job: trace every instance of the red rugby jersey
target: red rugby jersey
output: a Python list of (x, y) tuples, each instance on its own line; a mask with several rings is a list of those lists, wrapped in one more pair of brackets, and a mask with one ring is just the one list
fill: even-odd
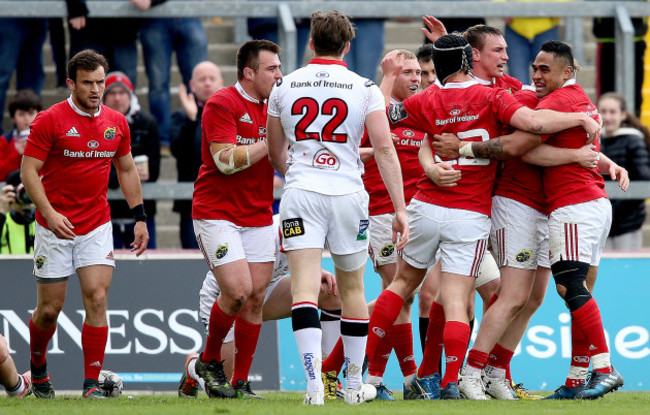
[[(440, 91), (427, 90), (405, 100), (403, 104), (404, 113), (401, 117), (395, 114), (389, 114), (390, 120), (403, 119), (396, 126), (416, 128), (432, 136), (446, 132), (456, 133), (463, 141), (485, 141), (500, 135), (504, 124), (508, 124), (513, 114), (521, 105), (513, 96), (503, 89), (494, 89), (479, 85), (475, 80), (462, 83), (448, 83)], [(497, 164), (492, 160), (461, 157), (453, 160), (441, 160), (453, 165), (454, 168), (462, 171), (462, 176), (457, 185), (453, 187), (438, 187), (432, 181), (425, 177), (417, 184), (419, 189), (414, 197), (419, 200), (446, 207), (475, 211), (490, 216), (492, 191)]]
[[(598, 172), (598, 168), (586, 168), (576, 163), (543, 168), (543, 181), (545, 193), (550, 212), (560, 207), (586, 202), (607, 196), (604, 187), (604, 179)], [(549, 109), (565, 113), (581, 112), (596, 118), (597, 114), (597, 109), (581, 87), (573, 82), (560, 88), (541, 99), (537, 107), (539, 109)], [(556, 147), (577, 149), (586, 144), (587, 138), (584, 129), (577, 127), (553, 134), (545, 137), (547, 143)], [(600, 143), (595, 141), (596, 151), (600, 151)]]
[[(522, 161), (519, 157), (514, 157), (503, 161), (501, 171), (495, 187), (495, 195), (506, 197), (515, 200), (541, 212), (547, 214), (544, 192), (542, 181), (542, 171), (541, 167), (529, 164)], [(536, 108), (539, 100), (533, 90), (522, 89), (514, 94), (520, 103), (532, 109)]]
[(250, 97), (238, 84), (220, 90), (208, 100), (203, 111), (202, 120), (202, 164), (194, 187), (192, 217), (196, 219), (227, 220), (239, 226), (250, 227), (268, 226), (272, 224), (273, 182), (274, 169), (266, 157), (246, 169), (230, 175), (222, 174), (216, 166), (209, 148), (211, 142), (222, 143), (231, 143), (237, 145), (251, 145), (266, 138), (266, 105)]
[[(424, 174), (423, 170), (419, 162), (418, 155), (425, 133), (408, 128), (399, 127), (391, 129), (391, 133), (400, 164), (402, 173), (405, 201), (407, 205), (410, 201), (417, 191), (417, 184)], [(394, 213), (394, 208), (388, 192), (383, 181), (377, 164), (374, 157), (364, 164), (365, 170), (363, 178), (365, 188), (370, 197), (369, 202), (369, 215), (376, 215)], [(362, 147), (371, 147), (370, 141), (366, 133), (362, 142)]]
[[(120, 113), (102, 105), (99, 114), (95, 116), (88, 116), (73, 108), (72, 99), (68, 98), (44, 111), (40, 112), (30, 127), (30, 133), (24, 154), (45, 162), (40, 172), (43, 186), (49, 202), (57, 212), (67, 217), (74, 226), (74, 234), (83, 236), (110, 220), (110, 210), (107, 200), (107, 188), (112, 159), (127, 155), (130, 151), (130, 131), (125, 117)], [(48, 227), (47, 222), (37, 209), (36, 219), (41, 226)]]

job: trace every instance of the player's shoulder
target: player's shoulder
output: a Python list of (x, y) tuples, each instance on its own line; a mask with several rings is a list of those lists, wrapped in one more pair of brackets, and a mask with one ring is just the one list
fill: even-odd
[(501, 87), (508, 90), (512, 93), (516, 92), (522, 89), (523, 83), (518, 79), (511, 76), (507, 74), (503, 74), (502, 78), (499, 78), (500, 82), (499, 81)]

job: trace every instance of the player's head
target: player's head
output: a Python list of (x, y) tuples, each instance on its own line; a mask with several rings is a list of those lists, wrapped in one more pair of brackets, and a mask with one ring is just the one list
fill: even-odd
[(240, 47), (237, 53), (237, 72), (238, 80), (245, 90), (255, 98), (259, 100), (264, 100), (268, 98), (276, 81), (282, 77), (280, 58), (279, 60), (280, 47), (273, 42), (266, 40), (250, 40)]
[(19, 132), (29, 128), (31, 123), (42, 109), (42, 104), (40, 98), (30, 89), (18, 90), (14, 98), (9, 101), (8, 107), (11, 119)]
[(565, 43), (554, 40), (545, 42), (542, 46), (541, 49), (532, 65), (533, 73), (533, 82), (535, 86), (536, 94), (540, 99), (563, 86), (565, 82), (574, 77), (577, 70), (571, 47)]
[(468, 75), (472, 70), (473, 66), (472, 53), (472, 49), (467, 40), (461, 36), (454, 34), (441, 36), (433, 45), (433, 59), (437, 74), (442, 84), (446, 83), (447, 79), (454, 75), (462, 72)]
[(491, 78), (503, 76), (503, 72), (509, 58), (506, 51), (507, 45), (503, 34), (499, 29), (485, 25), (476, 25), (467, 29), (463, 34), (473, 49), (474, 73), (479, 77), (487, 80)]
[(416, 56), (421, 69), (421, 83), (422, 89), (425, 89), (435, 82), (436, 78), (436, 74), (435, 67), (433, 61), (433, 48), (432, 44), (428, 43), (418, 48), (415, 53)]
[(105, 75), (108, 71), (108, 64), (106, 58), (102, 55), (90, 49), (86, 49), (76, 54), (68, 63), (68, 78), (66, 81), (68, 86), (72, 91), (73, 100), (80, 110), (89, 113), (95, 113), (100, 106), (105, 86), (104, 81)]
[(318, 11), (311, 14), (311, 34), (310, 45), (317, 56), (323, 56), (342, 57), (349, 47), (349, 43), (355, 36), (355, 29), (349, 18), (344, 14), (337, 11)]
[(403, 65), (401, 71), (395, 80), (391, 92), (391, 97), (400, 102), (417, 93), (421, 78), (420, 76), (421, 72), (419, 64), (415, 54), (407, 50), (399, 50), (397, 56), (403, 56)]
[(199, 103), (204, 103), (216, 92), (224, 86), (224, 82), (219, 67), (215, 64), (209, 61), (204, 61), (199, 63), (194, 67), (189, 85), (192, 92)]
[(116, 71), (107, 74), (105, 82), (105, 89), (103, 98), (104, 104), (110, 108), (119, 112), (125, 115), (130, 111), (132, 96), (134, 92), (134, 87), (129, 78), (124, 73)]

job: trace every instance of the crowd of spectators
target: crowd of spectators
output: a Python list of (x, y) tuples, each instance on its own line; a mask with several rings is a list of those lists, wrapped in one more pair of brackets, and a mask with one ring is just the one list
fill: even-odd
[[(56, 87), (65, 87), (65, 66), (68, 58), (83, 49), (92, 48), (106, 57), (112, 72), (107, 79), (104, 103), (125, 114), (132, 129), (133, 156), (140, 160), (140, 177), (143, 182), (156, 182), (160, 172), (160, 156), (175, 156), (178, 182), (195, 182), (201, 162), (201, 115), (204, 104), (211, 95), (225, 85), (218, 66), (208, 60), (208, 40), (200, 18), (120, 18), (119, 30), (115, 30), (115, 19), (91, 17), (85, 0), (66, 0), (68, 15), (66, 19), (26, 18), (0, 18), (0, 108), (8, 110), (13, 127), (0, 138), (0, 182), (5, 182), (9, 173), (20, 168), (20, 162), (31, 122), (42, 107), (40, 96), (45, 80), (43, 68), (43, 49), (48, 33), (56, 70)], [(558, 19), (525, 19), (506, 18), (506, 37), (509, 48), (509, 73), (529, 83), (527, 49), (537, 50), (536, 44), (548, 38), (558, 38)], [(375, 79), (384, 44), (384, 21), (380, 19), (355, 19), (357, 34), (345, 59), (349, 68), (367, 78)], [(598, 40), (597, 65), (597, 96), (613, 90), (614, 19), (594, 19), (593, 30)], [(648, 27), (643, 19), (633, 19), (636, 35), (636, 108), (627, 113), (619, 95), (603, 94), (604, 105), (616, 103), (624, 121), (632, 118), (640, 109), (643, 72), (644, 35)], [(197, 249), (191, 218), (191, 200), (175, 200), (173, 209), (180, 217), (180, 241), (183, 249)], [(124, 242), (132, 239), (132, 222), (123, 201), (110, 203), (113, 212), (116, 248), (124, 247)], [(630, 143), (644, 143), (644, 135), (640, 132), (624, 140), (618, 138), (621, 125), (615, 128), (605, 124), (602, 152), (623, 152), (622, 148)], [(248, 22), (248, 33), (254, 39), (278, 40), (278, 24), (275, 18), (250, 18)], [(630, 171), (633, 179), (647, 180), (648, 163), (647, 148), (650, 143), (650, 135), (646, 134), (644, 144), (632, 158), (637, 165), (645, 159), (645, 165), (636, 169), (631, 164), (615, 160)], [(179, 90), (180, 108), (172, 108), (170, 85), (172, 57), (175, 53), (182, 80)], [(298, 66), (304, 63), (306, 46), (309, 35), (309, 20), (297, 18)], [(145, 202), (151, 235), (149, 248), (155, 248), (155, 224), (156, 202), (149, 200)], [(462, 30), (484, 19), (445, 19), (445, 25), (454, 30)], [(634, 211), (635, 222), (642, 223), (645, 216), (644, 201), (625, 201), (624, 205)], [(135, 93), (137, 85), (148, 85), (148, 113), (142, 111)], [(128, 0), (144, 12), (168, 0)], [(138, 39), (141, 43), (146, 79), (138, 79)], [(16, 94), (5, 107), (6, 96), (14, 71)], [(637, 247), (640, 240), (640, 224), (635, 224), (634, 245), (625, 245)], [(612, 237), (629, 231), (617, 229), (615, 200), (615, 225), (612, 230)], [(275, 187), (282, 188), (283, 179), (278, 175)], [(117, 180), (112, 174), (110, 186), (117, 187)]]

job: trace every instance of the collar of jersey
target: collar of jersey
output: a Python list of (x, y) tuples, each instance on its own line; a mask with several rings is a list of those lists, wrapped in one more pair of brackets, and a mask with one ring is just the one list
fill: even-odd
[(254, 103), (259, 104), (263, 103), (262, 102), (254, 98), (247, 93), (239, 82), (238, 81), (235, 85), (236, 90), (247, 100)]
[(564, 87), (576, 84), (576, 82), (577, 82), (575, 78), (572, 78), (568, 80), (561, 86)]
[(79, 115), (91, 118), (99, 116), (101, 112), (101, 104), (97, 112), (93, 115), (80, 110), (74, 103), (72, 99), (72, 93), (68, 98), (67, 100), (72, 109)]
[(309, 64), (330, 65), (339, 65), (343, 66), (347, 68), (347, 64), (343, 61), (327, 59), (314, 58), (309, 61)]
[(443, 85), (444, 90), (445, 89), (462, 89), (467, 88), (474, 85), (478, 85), (480, 83), (479, 82), (475, 80), (470, 80), (472, 81), (458, 82), (459, 83), (453, 82), (449, 82)]
[(495, 83), (495, 79), (493, 77), (492, 81), (489, 81), (476, 76), (476, 74), (474, 77), (478, 83), (482, 85), (489, 86), (493, 85)]

